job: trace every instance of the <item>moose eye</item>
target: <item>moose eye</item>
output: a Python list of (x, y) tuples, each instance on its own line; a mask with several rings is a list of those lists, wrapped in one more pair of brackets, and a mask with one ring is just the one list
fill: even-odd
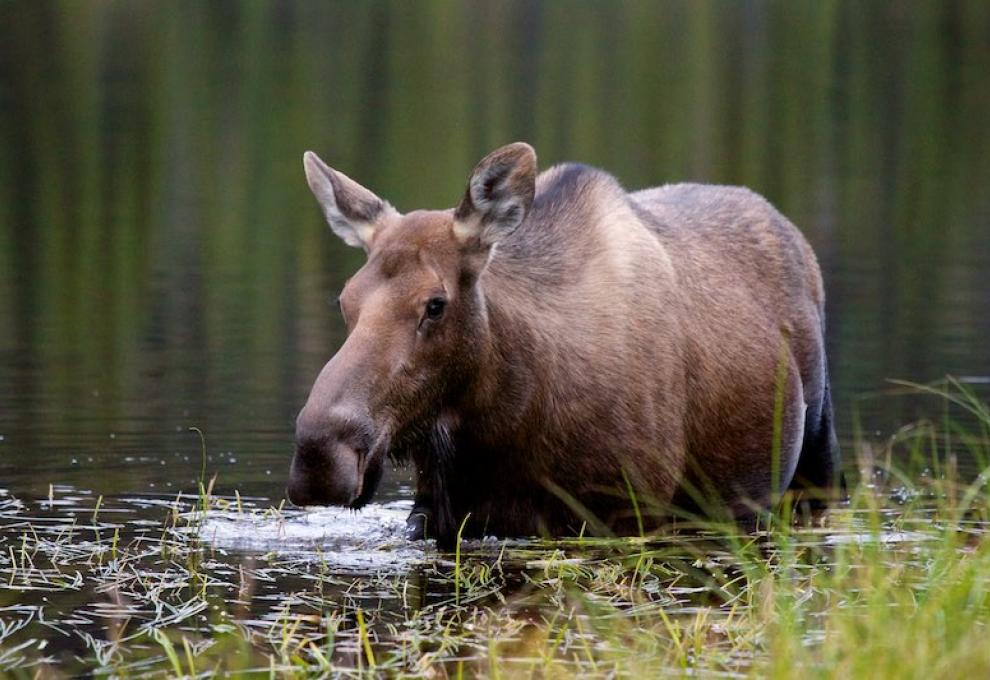
[(434, 297), (427, 302), (425, 310), (426, 318), (435, 320), (441, 317), (445, 308), (446, 300), (439, 297)]

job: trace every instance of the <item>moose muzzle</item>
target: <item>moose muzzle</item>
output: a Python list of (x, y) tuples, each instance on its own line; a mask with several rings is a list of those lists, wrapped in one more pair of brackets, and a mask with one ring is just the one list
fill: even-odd
[(359, 417), (341, 413), (318, 415), (305, 408), (297, 420), (295, 454), (291, 465), (287, 492), (290, 501), (297, 506), (318, 505), (334, 505), (360, 507), (372, 496), (381, 473), (381, 462), (370, 460), (371, 426)]

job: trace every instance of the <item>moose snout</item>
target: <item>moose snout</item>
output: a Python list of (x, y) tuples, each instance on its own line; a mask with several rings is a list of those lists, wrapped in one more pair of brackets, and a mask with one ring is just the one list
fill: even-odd
[(314, 416), (304, 411), (297, 420), (296, 437), (296, 449), (291, 465), (287, 492), (289, 500), (297, 506), (316, 505), (332, 505), (351, 506), (361, 497), (368, 450), (370, 443), (369, 428), (357, 418), (338, 415)]

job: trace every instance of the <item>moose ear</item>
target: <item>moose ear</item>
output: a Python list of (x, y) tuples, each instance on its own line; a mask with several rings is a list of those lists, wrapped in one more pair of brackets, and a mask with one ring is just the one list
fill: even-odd
[(534, 198), (537, 163), (535, 151), (529, 144), (518, 142), (500, 148), (485, 156), (474, 169), (464, 196), (454, 215), (454, 235), (464, 245), (487, 250), (501, 238), (510, 233), (526, 218)]
[(389, 212), (393, 212), (394, 208), (367, 189), (340, 172), (333, 170), (312, 151), (307, 151), (304, 155), (304, 166), (308, 184), (319, 203), (330, 227), (349, 246), (362, 247), (367, 251), (383, 217)]

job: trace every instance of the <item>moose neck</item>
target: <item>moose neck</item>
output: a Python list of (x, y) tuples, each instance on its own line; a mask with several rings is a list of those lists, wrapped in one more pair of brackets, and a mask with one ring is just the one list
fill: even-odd
[(527, 291), (515, 290), (511, 283), (502, 280), (486, 282), (493, 285), (483, 287), (479, 294), (480, 316), (475, 358), (477, 371), (465, 397), (465, 415), (481, 427), (476, 429), (502, 441), (514, 440), (532, 412), (535, 400), (540, 398), (541, 384), (539, 362), (549, 348), (543, 346), (548, 340), (545, 333), (540, 333), (536, 326), (537, 318), (527, 306), (533, 296)]

